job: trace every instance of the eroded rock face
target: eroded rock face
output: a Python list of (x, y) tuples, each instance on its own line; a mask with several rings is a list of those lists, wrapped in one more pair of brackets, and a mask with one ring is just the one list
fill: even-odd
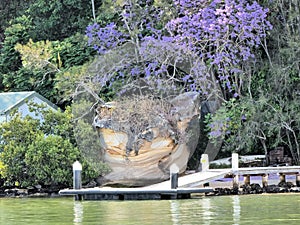
[[(145, 104), (147, 114), (133, 111), (129, 114), (128, 111), (133, 110), (129, 107), (123, 113), (117, 109), (119, 103), (112, 103), (104, 105), (98, 107), (97, 114), (94, 121), (94, 125), (97, 129), (104, 153), (104, 160), (111, 168), (113, 171), (102, 178), (102, 184), (119, 184), (129, 186), (143, 186), (163, 181), (169, 178), (170, 170), (170, 165), (176, 164), (180, 173), (184, 172), (187, 166), (187, 162), (194, 152), (197, 144), (200, 130), (199, 125), (199, 107), (200, 101), (199, 94), (195, 92), (189, 92), (180, 95), (173, 99), (162, 104), (156, 102), (152, 99), (148, 104), (142, 101), (149, 101), (144, 99), (136, 104)], [(146, 107), (151, 106), (153, 110)]]

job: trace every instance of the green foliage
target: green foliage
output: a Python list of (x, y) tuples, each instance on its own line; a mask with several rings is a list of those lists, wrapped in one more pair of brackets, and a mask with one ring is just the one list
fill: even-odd
[[(31, 31), (31, 36), (35, 41), (42, 40), (62, 40), (73, 35), (77, 33), (77, 32), (84, 33), (85, 28), (92, 19), (92, 6), (90, 0), (66, 0), (62, 1), (52, 0), (38, 0), (31, 4), (28, 11), (29, 16), (32, 18), (33, 25), (33, 29)], [(98, 8), (102, 1), (95, 1), (95, 7)]]
[[(216, 138), (215, 134), (223, 135), (224, 141), (222, 152), (225, 153), (238, 152), (242, 154), (250, 153), (255, 154), (267, 154), (268, 151), (279, 146), (283, 146), (288, 150), (294, 161), (294, 164), (298, 162), (300, 154), (299, 141), (300, 132), (299, 128), (300, 124), (300, 115), (299, 96), (295, 93), (288, 98), (283, 94), (279, 95), (274, 91), (277, 89), (284, 89), (284, 84), (270, 89), (271, 91), (267, 91), (261, 90), (261, 92), (257, 99), (246, 97), (240, 99), (233, 104), (222, 106), (210, 120), (209, 126), (211, 133), (211, 138)], [(272, 88), (275, 82), (277, 86), (276, 78), (273, 82), (269, 81), (268, 83)], [(212, 126), (217, 123), (220, 126)], [(221, 132), (217, 133), (218, 128)]]
[(30, 21), (28, 17), (22, 16), (17, 19), (16, 22), (5, 30), (5, 38), (1, 51), (0, 64), (0, 68), (1, 74), (5, 74), (19, 69), (21, 65), (21, 59), (19, 54), (14, 48), (17, 43), (25, 43), (29, 40), (28, 31), (30, 25)]
[[(263, 0), (259, 2), (270, 8), (269, 20), (273, 26), (273, 30), (268, 32), (272, 35), (267, 36), (267, 40), (263, 45), (264, 51), (257, 52), (260, 58), (249, 72), (251, 75), (248, 80), (243, 80), (243, 85), (241, 91), (242, 96), (235, 101), (233, 105), (227, 102), (210, 120), (210, 131), (217, 131), (220, 127), (213, 125), (218, 123), (223, 129), (217, 135), (223, 135), (224, 141), (222, 152), (230, 152), (237, 151), (241, 153), (265, 154), (270, 150), (278, 146), (282, 146), (287, 150), (296, 164), (299, 162), (300, 154), (299, 142), (300, 140), (300, 132), (299, 127), (300, 123), (299, 106), (300, 97), (299, 68), (299, 38), (300, 4), (296, 1), (282, 1), (276, 0), (271, 2)], [(244, 115), (244, 120), (240, 120), (242, 115)]]
[(77, 34), (71, 36), (67, 38), (62, 41), (58, 42), (58, 46), (53, 50), (56, 55), (60, 55), (61, 67), (68, 69), (69, 68), (82, 65), (90, 61), (95, 54), (95, 52), (89, 47), (85, 36), (82, 34), (77, 33)]
[[(259, 3), (270, 9), (268, 19), (273, 26), (273, 30), (268, 31), (266, 41), (263, 45), (262, 51), (257, 51), (258, 59), (255, 65), (244, 68), (247, 75), (237, 82), (241, 83), (238, 99), (227, 101), (216, 114), (211, 116), (207, 122), (217, 125), (210, 128), (210, 138), (213, 131), (220, 131), (219, 135), (224, 137), (223, 153), (235, 151), (242, 153), (262, 153), (277, 146), (282, 145), (289, 149), (295, 160), (299, 159), (300, 123), (299, 94), (300, 46), (299, 33), (300, 9), (299, 2), (286, 0), (258, 0)], [(51, 101), (64, 106), (69, 105), (73, 97), (74, 91), (81, 77), (89, 73), (88, 67), (94, 52), (88, 47), (84, 35), (85, 26), (91, 23), (93, 19), (91, 0), (66, 0), (62, 1), (52, 0), (1, 0), (0, 15), (0, 91), (22, 91), (35, 90)], [(41, 124), (30, 118), (23, 119), (15, 115), (10, 123), (1, 125), (1, 148), (4, 152), (2, 156), (8, 157), (15, 154), (15, 158), (10, 157), (7, 163), (14, 166), (0, 165), (0, 177), (5, 173), (11, 182), (24, 180), (28, 176), (26, 163), (24, 158), (29, 146), (38, 146), (42, 148), (39, 142), (49, 146), (51, 138), (56, 139), (59, 144), (68, 148), (68, 144), (59, 139), (59, 136), (73, 145), (75, 152), (76, 143), (73, 134), (72, 126), (69, 122), (72, 118), (69, 107), (65, 112), (52, 113), (35, 108), (43, 112), (46, 121)], [(122, 23), (118, 12), (122, 11), (125, 1), (120, 0), (116, 1), (103, 0), (95, 1), (96, 22), (103, 27), (112, 22), (118, 24)], [(84, 140), (79, 147), (84, 149), (89, 154), (89, 144), (94, 138), (95, 133), (90, 125), (91, 121), (77, 120), (82, 131), (76, 130), (76, 138)], [(175, 16), (172, 0), (154, 0), (154, 5), (165, 10), (158, 28)], [(110, 86), (101, 89), (100, 97), (108, 101), (115, 97), (115, 93)], [(94, 152), (99, 151), (95, 144), (90, 150)], [(79, 113), (87, 113), (79, 110), (80, 106), (74, 106)], [(142, 15), (145, 11), (139, 8), (138, 15)], [(105, 169), (96, 164), (99, 170)], [(100, 90), (93, 90), (97, 95)]]
[(11, 184), (25, 180), (27, 175), (26, 172), (26, 164), (24, 158), (26, 150), (30, 144), (37, 134), (41, 134), (41, 131), (38, 130), (38, 121), (33, 119), (29, 119), (23, 120), (18, 113), (16, 114), (9, 123), (5, 123), (1, 124), (0, 137), (1, 142), (0, 148), (2, 151), (0, 155), (0, 161), (6, 166), (5, 177)]
[(88, 65), (89, 64), (86, 64), (82, 66), (74, 66), (68, 69), (63, 70), (59, 73), (56, 74), (55, 83), (55, 88), (58, 92), (62, 100), (60, 101), (65, 101), (67, 102), (71, 100), (78, 84), (81, 79), (86, 73)]
[(212, 139), (219, 137), (225, 138), (226, 135), (232, 133), (236, 133), (243, 125), (243, 121), (248, 117), (251, 112), (250, 113), (250, 108), (247, 104), (243, 103), (240, 100), (239, 102), (234, 98), (233, 98), (228, 101), (224, 102), (214, 115), (208, 114), (205, 119), (207, 126), (208, 131), (210, 131), (209, 136)]
[(55, 71), (59, 71), (60, 64), (59, 55), (55, 59), (53, 56), (53, 47), (51, 42), (49, 41), (42, 41), (36, 42), (34, 43), (31, 38), (25, 45), (18, 43), (15, 45), (15, 49), (21, 54), (22, 62), (23, 67), (34, 70), (43, 69), (46, 67), (50, 68), (50, 69)]
[(3, 176), (4, 178), (6, 171), (6, 167), (0, 160), (0, 180), (1, 180)]
[(78, 148), (79, 148), (84, 158), (92, 168), (96, 171), (100, 171), (100, 175), (104, 175), (110, 172), (111, 171), (109, 167), (103, 163), (102, 162), (103, 160), (102, 155), (103, 157), (103, 152), (101, 148), (101, 145), (99, 137), (96, 132), (91, 125), (91, 123), (89, 123), (83, 120), (84, 119), (80, 119), (76, 122), (75, 129), (75, 136), (78, 144)]
[(67, 186), (71, 186), (72, 182), (72, 165), (79, 157), (79, 151), (71, 144), (69, 140), (57, 135), (50, 135), (46, 137), (42, 134), (37, 136), (34, 140), (34, 142), (29, 145), (25, 153), (25, 157), (24, 161), (27, 166), (27, 179), (21, 183), (23, 185), (42, 184), (46, 186), (60, 185)]
[(77, 100), (72, 106), (72, 110), (74, 117), (74, 135), (77, 142), (79, 148), (83, 156), (90, 166), (96, 171), (100, 171), (101, 175), (105, 175), (106, 173), (110, 172), (110, 168), (103, 163), (103, 153), (104, 153), (102, 148), (103, 144), (100, 139), (96, 130), (92, 127), (94, 112), (94, 103), (84, 100)]
[(89, 165), (80, 152), (76, 145), (72, 129), (72, 115), (69, 107), (65, 112), (49, 110), (42, 106), (31, 104), (31, 110), (36, 113), (40, 113), (44, 116), (41, 122), (28, 116), (23, 118), (17, 113), (13, 115), (10, 121), (0, 124), (0, 162), (2, 163), (1, 174), (5, 179), (7, 185), (13, 185), (17, 184), (24, 186), (40, 184), (44, 186), (58, 185), (66, 187), (71, 185), (72, 181), (72, 165), (75, 160), (79, 160), (83, 165), (84, 169), (83, 174), (83, 182), (87, 182), (91, 179), (107, 171), (107, 167), (103, 164), (96, 170)]
[[(9, 27), (5, 30), (5, 39), (0, 50), (0, 89), (8, 89), (14, 86), (13, 80), (16, 75), (17, 71), (21, 68), (22, 64), (21, 63), (21, 59), (20, 55), (14, 48), (17, 43), (25, 43), (29, 40), (28, 31), (30, 24), (29, 18), (24, 16), (17, 18), (14, 24)], [(25, 84), (21, 86), (26, 86)]]
[(87, 46), (87, 42), (84, 36), (79, 34), (67, 38), (63, 41), (59, 42), (59, 45), (55, 48), (54, 52), (60, 56), (61, 66), (61, 71), (56, 74), (55, 79), (55, 88), (58, 92), (61, 98), (60, 102), (70, 102), (73, 96), (72, 96), (79, 82), (83, 76), (87, 74), (87, 70), (91, 60), (94, 54), (93, 50)]
[(36, 90), (52, 102), (59, 102), (70, 101), (71, 92), (74, 92), (73, 82), (76, 83), (81, 75), (86, 70), (86, 66), (80, 66), (88, 61), (93, 54), (91, 49), (86, 46), (87, 45), (83, 35), (75, 35), (60, 42), (58, 41), (41, 41), (35, 42), (31, 39), (25, 44), (16, 43), (15, 48), (20, 54), (22, 61), (22, 67), (15, 71), (13, 76), (4, 76), (4, 82), (8, 88), (16, 91), (25, 90)]
[(33, 1), (34, 0), (1, 0), (0, 9), (0, 49), (1, 47), (1, 43), (4, 39), (4, 30), (9, 26), (9, 22), (20, 16), (24, 14), (24, 13), (28, 7)]
[[(59, 88), (65, 85), (67, 79), (61, 77), (63, 73), (71, 74), (74, 70), (72, 67), (76, 68), (88, 62), (93, 55), (92, 49), (87, 47), (87, 42), (84, 36), (84, 31), (86, 26), (90, 21), (92, 14), (91, 0), (81, 0), (49, 1), (39, 0), (28, 3), (29, 8), (24, 15), (16, 18), (12, 21), (10, 26), (5, 31), (5, 38), (2, 46), (0, 58), (0, 91), (27, 91), (35, 90), (51, 101), (59, 105), (64, 106), (70, 104), (70, 93), (64, 93), (65, 89), (55, 89), (56, 82), (63, 82), (57, 86)], [(96, 8), (100, 6), (101, 0), (94, 3)], [(70, 92), (70, 89), (65, 90)]]

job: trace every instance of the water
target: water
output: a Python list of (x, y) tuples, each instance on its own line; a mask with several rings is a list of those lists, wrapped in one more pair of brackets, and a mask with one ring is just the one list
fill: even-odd
[(12, 199), (0, 198), (0, 225), (58, 225), (71, 224), (76, 225), (85, 224), (94, 225), (98, 224), (109, 225), (148, 225), (152, 224), (159, 225), (178, 225), (199, 224), (203, 225), (236, 224), (247, 224), (251, 225), (256, 224), (262, 225), (267, 224), (286, 224), (293, 225), (300, 224), (300, 194), (276, 194), (272, 195), (255, 195), (200, 197), (195, 199), (183, 200), (140, 201), (75, 201), (71, 198), (19, 198)]

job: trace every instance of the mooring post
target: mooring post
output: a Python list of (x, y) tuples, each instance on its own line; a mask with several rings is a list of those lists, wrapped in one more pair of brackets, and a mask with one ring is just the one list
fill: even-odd
[(300, 173), (296, 174), (296, 186), (299, 187), (300, 187)]
[[(78, 190), (79, 188), (80, 190), (82, 186), (81, 177), (82, 166), (79, 161), (77, 161), (73, 163), (73, 189)], [(75, 200), (81, 200), (81, 195), (75, 195)]]
[(250, 185), (250, 175), (244, 175), (244, 184), (246, 185)]
[(232, 170), (234, 175), (233, 180), (233, 187), (234, 189), (239, 188), (239, 174), (238, 176), (239, 163), (238, 154), (236, 153), (232, 153)]
[(279, 177), (280, 181), (278, 182), (284, 182), (285, 183), (286, 182), (286, 178), (285, 174), (281, 173), (280, 172)]
[(268, 184), (268, 174), (263, 174), (262, 177), (262, 184), (263, 188), (267, 188)]
[(202, 167), (201, 171), (205, 172), (205, 171), (209, 170), (209, 159), (208, 154), (202, 154), (201, 157), (201, 162), (200, 160), (201, 164), (201, 169)]
[(177, 165), (176, 164), (172, 164), (170, 168), (170, 175), (171, 185), (171, 189), (177, 189), (178, 185), (178, 177), (179, 169)]

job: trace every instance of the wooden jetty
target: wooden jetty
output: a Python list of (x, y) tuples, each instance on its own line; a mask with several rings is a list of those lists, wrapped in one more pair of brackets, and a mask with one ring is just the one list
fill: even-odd
[[(296, 179), (295, 180), (296, 185), (300, 188), (300, 166), (283, 166), (281, 167), (255, 167), (232, 169), (233, 168), (227, 169), (208, 169), (205, 171), (198, 172), (180, 177), (179, 176), (178, 183), (178, 187), (187, 188), (199, 187), (210, 182), (226, 177), (230, 177), (233, 179), (232, 182), (233, 187), (239, 186), (239, 176), (244, 176), (244, 184), (250, 184), (250, 178), (253, 176), (262, 176), (262, 183), (264, 187), (268, 185), (268, 178), (269, 174), (279, 174), (279, 182), (285, 182), (285, 175), (295, 175)], [(152, 188), (165, 188), (169, 186), (169, 180), (164, 182), (148, 186)]]
[[(189, 188), (199, 187), (199, 186), (218, 179), (223, 178), (228, 174), (230, 174), (232, 170), (230, 169), (210, 169), (208, 170), (194, 173), (182, 176), (178, 178), (178, 187)], [(148, 186), (146, 187), (151, 188), (158, 188), (158, 189), (162, 188), (166, 188), (170, 186), (170, 181), (167, 181)]]
[(159, 188), (150, 187), (132, 188), (116, 188), (108, 187), (86, 188), (82, 188), (81, 181), (81, 174), (82, 166), (77, 160), (73, 165), (73, 189), (68, 189), (60, 190), (59, 193), (61, 195), (71, 195), (75, 196), (75, 200), (151, 200), (174, 199), (186, 199), (191, 198), (191, 195), (194, 194), (213, 192), (213, 188), (178, 188), (178, 173), (170, 173), (170, 179), (167, 187)]
[(243, 168), (239, 168), (236, 170), (232, 170), (228, 175), (233, 177), (233, 186), (238, 186), (239, 184), (238, 180), (239, 176), (243, 176), (244, 178), (244, 184), (250, 184), (250, 180), (252, 176), (261, 176), (262, 178), (262, 183), (263, 187), (269, 186), (268, 185), (268, 176), (271, 174), (278, 174), (279, 176), (279, 182), (283, 182), (287, 181), (285, 179), (286, 175), (295, 175), (295, 183), (297, 187), (300, 187), (300, 166), (281, 166), (279, 167), (255, 167)]
[(97, 188), (75, 189), (64, 189), (59, 192), (60, 195), (74, 195), (77, 200), (152, 200), (175, 199), (187, 199), (191, 198), (191, 194), (198, 193), (204, 193), (213, 192), (213, 188), (189, 188), (165, 189), (143, 188), (117, 188), (103, 187), (101, 188)]
[(204, 187), (200, 186), (227, 176), (233, 178), (233, 188), (239, 187), (239, 176), (244, 176), (244, 184), (250, 184), (250, 180), (251, 176), (262, 176), (262, 183), (264, 187), (268, 186), (268, 178), (269, 174), (279, 174), (279, 182), (285, 182), (285, 175), (295, 175), (296, 186), (300, 188), (300, 166), (261, 167), (255, 167), (239, 168), (238, 163), (238, 155), (234, 152), (232, 155), (232, 167), (227, 169), (209, 169), (209, 164), (208, 160), (201, 160), (203, 171), (179, 177), (178, 174), (170, 174), (171, 179), (167, 181), (140, 188), (111, 188), (107, 187), (97, 188), (81, 188), (81, 179), (80, 174), (81, 166), (78, 171), (73, 168), (74, 180), (74, 189), (64, 189), (59, 192), (60, 195), (73, 195), (78, 200), (150, 200), (173, 199), (186, 199), (191, 198), (192, 194), (199, 193), (206, 193), (213, 192), (214, 188)]

